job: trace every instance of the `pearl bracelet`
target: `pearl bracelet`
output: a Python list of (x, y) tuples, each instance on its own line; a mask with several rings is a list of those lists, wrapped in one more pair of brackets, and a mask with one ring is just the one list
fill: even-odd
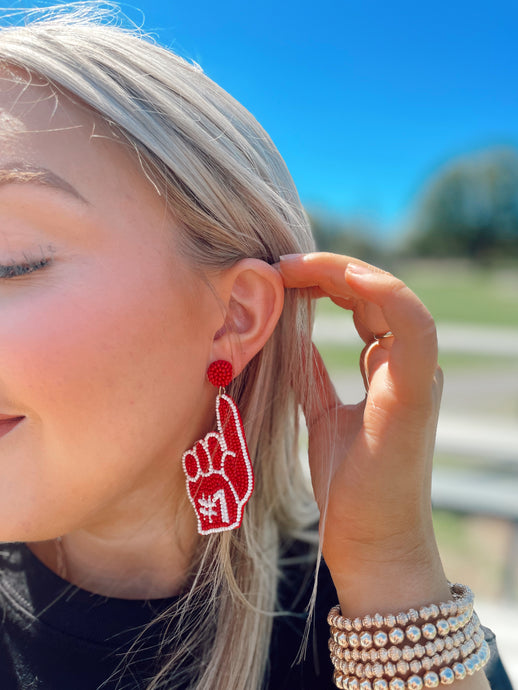
[(474, 597), (473, 593), (469, 587), (458, 583), (449, 585), (453, 600), (421, 607), (418, 609), (412, 608), (407, 611), (383, 616), (378, 613), (352, 619), (341, 616), (339, 604), (335, 606), (330, 610), (327, 621), (329, 625), (348, 632), (355, 631), (359, 633), (365, 630), (387, 628), (391, 629), (397, 626), (406, 626), (411, 622), (415, 623), (420, 620), (427, 621), (432, 618), (438, 620), (440, 615), (447, 619), (460, 615), (473, 608)]
[(397, 662), (377, 663), (365, 663), (349, 661), (333, 654), (331, 649), (331, 660), (335, 668), (350, 675), (355, 675), (358, 679), (380, 677), (385, 676), (392, 679), (396, 674), (405, 675), (409, 673), (418, 674), (421, 670), (429, 671), (460, 660), (463, 661), (479, 651), (484, 642), (484, 637), (481, 630), (474, 635), (471, 641), (471, 646), (463, 652), (457, 648), (426, 656), (421, 659), (414, 658), (410, 661), (401, 657)]
[(428, 671), (422, 676), (414, 674), (405, 679), (395, 676), (389, 681), (379, 676), (372, 682), (367, 677), (361, 680), (355, 676), (351, 676), (335, 669), (333, 680), (336, 686), (345, 690), (421, 690), (425, 688), (435, 688), (442, 684), (448, 685), (457, 680), (462, 680), (468, 675), (472, 675), (486, 665), (490, 657), (490, 651), (487, 643), (484, 639), (478, 651), (467, 658), (462, 662), (457, 662), (451, 666), (444, 666), (437, 672), (432, 670)]
[[(452, 635), (443, 636), (446, 629), (438, 636), (437, 631), (430, 622), (423, 626), (425, 640), (423, 645), (418, 643), (422, 636), (413, 630), (416, 626), (410, 626), (406, 631), (406, 639), (414, 643), (413, 647), (401, 647), (405, 639), (402, 629), (394, 628), (388, 634), (380, 630), (372, 635), (366, 632), (360, 636), (356, 633), (345, 633), (331, 626), (331, 635), (334, 641), (345, 650), (350, 651), (350, 658), (357, 660), (385, 661), (390, 660), (397, 661), (403, 656), (408, 662), (413, 656), (422, 657), (425, 653), (431, 656), (438, 651), (441, 652), (444, 648), (449, 649), (460, 646), (469, 640), (480, 624), (475, 612), (462, 629), (455, 629)], [(399, 651), (409, 649), (414, 650), (414, 654), (408, 658), (408, 650), (406, 656)], [(427, 629), (428, 625), (433, 627), (433, 632)], [(389, 642), (393, 643), (391, 647), (384, 646)]]
[(489, 658), (489, 648), (484, 639), (479, 620), (473, 609), (474, 599), (473, 593), (467, 586), (449, 583), (452, 597), (450, 601), (410, 609), (404, 612), (383, 615), (379, 613), (355, 618), (342, 617), (339, 605), (333, 607), (328, 616), (328, 622), (331, 628), (329, 647), (332, 662), (335, 668), (334, 676), (336, 687), (345, 687), (349, 690), (416, 690), (451, 683), (485, 666)]
[(406, 639), (415, 644), (424, 637), (423, 642), (444, 638), (466, 627), (475, 618), (471, 607), (462, 614), (448, 619), (439, 619), (433, 623), (428, 622), (421, 626), (413, 624), (404, 629), (397, 627), (392, 628), (387, 632), (381, 630), (371, 633), (367, 631), (347, 633), (331, 624), (331, 632), (337, 643), (345, 648), (370, 650), (373, 646), (379, 648), (385, 647), (390, 643), (394, 645), (402, 645)]
[(394, 646), (387, 648), (363, 650), (345, 648), (336, 641), (336, 633), (329, 639), (329, 650), (336, 657), (343, 660), (367, 663), (370, 662), (374, 663), (379, 662), (386, 663), (390, 661), (397, 662), (401, 659), (408, 662), (419, 659), (433, 656), (446, 650), (453, 653), (452, 658), (456, 658), (455, 651), (456, 649), (462, 657), (468, 656), (475, 647), (479, 646), (483, 638), (477, 618), (477, 626), (471, 621), (463, 631), (459, 631), (450, 637), (438, 638), (432, 642), (428, 642), (425, 646), (418, 644), (412, 646), (406, 645), (402, 648)]

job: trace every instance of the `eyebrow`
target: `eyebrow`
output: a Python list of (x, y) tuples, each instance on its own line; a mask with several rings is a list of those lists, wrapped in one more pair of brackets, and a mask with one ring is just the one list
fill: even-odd
[(0, 185), (11, 184), (36, 184), (49, 187), (60, 190), (64, 192), (85, 204), (90, 205), (88, 201), (68, 182), (55, 173), (46, 168), (23, 163), (14, 162), (6, 164), (0, 167)]

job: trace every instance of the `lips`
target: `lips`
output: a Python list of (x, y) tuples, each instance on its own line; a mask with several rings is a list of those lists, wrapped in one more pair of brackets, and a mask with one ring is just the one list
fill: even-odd
[(3, 436), (13, 429), (17, 424), (25, 418), (24, 416), (20, 416), (16, 417), (0, 414), (0, 436)]

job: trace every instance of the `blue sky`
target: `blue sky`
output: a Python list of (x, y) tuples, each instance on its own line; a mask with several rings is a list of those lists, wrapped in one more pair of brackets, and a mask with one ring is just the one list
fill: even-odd
[(125, 13), (139, 24), (144, 14), (144, 28), (185, 57), (196, 60), (205, 72), (245, 105), (269, 132), (289, 166), (304, 203), (309, 207), (320, 206), (347, 217), (365, 216), (386, 235), (396, 232), (425, 181), (452, 157), (493, 145), (518, 144), (518, 0), (436, 0), (425, 2), (398, 0), (276, 0), (239, 0), (217, 1), (138, 0), (133, 4), (121, 4)]

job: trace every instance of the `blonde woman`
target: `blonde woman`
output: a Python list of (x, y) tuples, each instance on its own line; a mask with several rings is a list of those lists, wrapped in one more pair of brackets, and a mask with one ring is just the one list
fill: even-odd
[[(469, 589), (449, 585), (436, 548), (430, 512), (430, 473), (441, 386), (434, 321), (415, 295), (393, 276), (349, 257), (315, 253), (308, 224), (287, 170), (267, 134), (241, 106), (193, 66), (139, 36), (76, 13), (65, 13), (0, 32), (0, 363), (0, 509), (2, 630), (0, 676), (1, 689), (190, 688), (221, 690), (346, 687), (367, 690), (431, 687), (452, 682), (467, 690), (488, 688), (485, 672), (507, 688), (491, 634), (478, 626)], [(310, 339), (311, 305), (314, 297), (327, 297), (352, 312), (366, 347), (361, 357), (367, 392), (364, 402), (348, 406), (339, 401)], [(299, 463), (298, 412), (302, 406), (308, 428), (312, 493)], [(316, 597), (311, 597), (318, 554), (316, 532), (319, 516), (322, 553)], [(307, 620), (310, 598), (314, 624)]]

